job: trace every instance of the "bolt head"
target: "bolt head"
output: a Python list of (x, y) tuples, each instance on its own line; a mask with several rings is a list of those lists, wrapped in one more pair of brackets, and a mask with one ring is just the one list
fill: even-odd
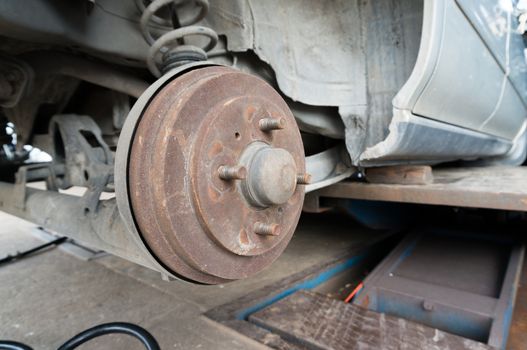
[(259, 126), (260, 130), (266, 132), (274, 130), (279, 130), (284, 129), (286, 125), (286, 121), (285, 118), (279, 117), (281, 118), (264, 118), (259, 121)]
[(311, 178), (312, 178), (310, 174), (304, 173), (302, 174), (298, 174), (297, 177), (297, 184), (302, 184), (306, 185), (311, 183)]
[(435, 308), (435, 306), (433, 302), (425, 300), (422, 305), (423, 309), (426, 311), (433, 311)]
[(259, 222), (255, 222), (254, 229), (255, 233), (262, 235), (278, 236), (279, 235), (280, 225), (276, 223), (268, 224)]

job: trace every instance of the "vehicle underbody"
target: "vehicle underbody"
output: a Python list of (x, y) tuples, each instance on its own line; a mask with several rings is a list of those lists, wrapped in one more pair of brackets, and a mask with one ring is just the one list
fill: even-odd
[[(487, 0), (475, 5), (466, 0), (332, 1), (273, 1), (239, 0), (219, 1), (127, 0), (23, 1), (10, 0), (0, 2), (0, 183), (0, 209), (32, 221), (158, 271), (164, 276), (210, 285), (250, 277), (274, 261), (286, 247), (300, 218), (305, 194), (354, 176), (359, 177), (370, 167), (416, 164), (430, 165), (458, 161), (471, 165), (521, 165), (527, 153), (526, 124), (527, 89), (525, 47), (515, 9)], [(73, 187), (85, 188), (82, 196), (70, 196), (62, 192)], [(45, 180), (45, 189), (37, 189), (26, 184)]]

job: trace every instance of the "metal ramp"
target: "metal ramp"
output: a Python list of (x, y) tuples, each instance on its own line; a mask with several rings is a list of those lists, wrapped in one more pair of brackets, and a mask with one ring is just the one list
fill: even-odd
[[(293, 276), (240, 299), (207, 312), (207, 316), (216, 321), (274, 349), (328, 349), (488, 349), (505, 348), (511, 322), (513, 307), (524, 255), (524, 247), (505, 235), (474, 233), (433, 228), (416, 230), (407, 234), (382, 260), (369, 258), (382, 247), (377, 245), (356, 252), (355, 254), (297, 276)], [(349, 304), (343, 301), (351, 289), (363, 283), (363, 288)], [(344, 284), (351, 285), (346, 294), (332, 293)], [(363, 281), (363, 271), (371, 271)]]
[(501, 236), (436, 229), (429, 229), (406, 237), (375, 269), (364, 282), (364, 288), (356, 298), (354, 304), (382, 313), (399, 317), (478, 341), (497, 348), (505, 348), (511, 320), (516, 290), (518, 285), (524, 254), (524, 246)]
[(482, 350), (493, 349), (490, 346), (400, 318), (379, 313), (351, 304), (347, 304), (320, 294), (307, 291), (300, 291), (250, 316), (252, 322), (279, 335), (295, 344), (287, 349), (322, 349), (327, 350), (383, 349), (388, 350), (409, 349), (453, 349)]

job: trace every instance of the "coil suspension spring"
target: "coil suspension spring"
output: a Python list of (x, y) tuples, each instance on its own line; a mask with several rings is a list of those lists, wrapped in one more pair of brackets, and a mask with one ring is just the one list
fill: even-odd
[[(218, 41), (218, 36), (216, 32), (210, 28), (202, 26), (192, 25), (202, 20), (207, 15), (209, 8), (209, 4), (208, 0), (154, 0), (146, 8), (142, 0), (136, 0), (137, 5), (143, 12), (140, 22), (140, 26), (143, 36), (150, 46), (147, 56), (147, 67), (155, 77), (159, 77), (174, 68), (193, 62), (207, 60), (207, 53), (215, 47)], [(180, 20), (177, 16), (176, 9), (189, 2), (193, 2), (201, 9), (195, 15), (185, 20)], [(194, 36), (204, 37), (208, 39), (204, 45), (200, 46), (185, 43), (185, 37)], [(163, 7), (168, 7), (174, 15), (171, 21), (155, 14)], [(166, 27), (170, 27), (169, 31), (156, 38), (151, 33), (150, 27), (156, 27), (166, 30)]]

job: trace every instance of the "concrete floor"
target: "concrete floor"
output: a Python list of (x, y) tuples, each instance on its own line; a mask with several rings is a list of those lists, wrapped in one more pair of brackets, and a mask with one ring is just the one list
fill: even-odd
[[(158, 340), (162, 349), (257, 349), (265, 347), (231, 331), (202, 316), (204, 312), (315, 264), (325, 261), (377, 233), (351, 226), (349, 220), (304, 217), (291, 243), (281, 258), (269, 268), (253, 278), (224, 285), (212, 286), (198, 286), (175, 281), (170, 282), (162, 281), (159, 274), (116, 257), (107, 256), (94, 261), (84, 262), (57, 249), (51, 250), (8, 265), (0, 266), (0, 338), (21, 341), (37, 349), (54, 349), (75, 334), (97, 324), (114, 321), (123, 321), (135, 323), (149, 330)], [(0, 257), (33, 247), (41, 242), (30, 233), (35, 225), (0, 212)], [(86, 344), (79, 349), (143, 349), (135, 339), (121, 335), (109, 335)]]

